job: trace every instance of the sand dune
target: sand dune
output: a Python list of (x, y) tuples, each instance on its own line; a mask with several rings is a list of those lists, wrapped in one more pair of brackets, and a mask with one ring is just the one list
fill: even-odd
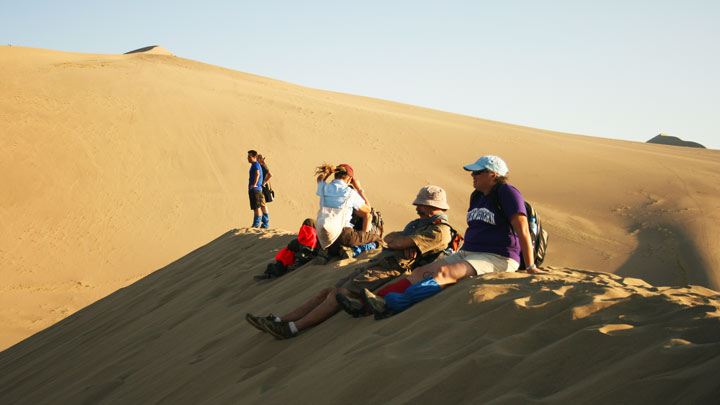
[(278, 341), (248, 325), (243, 318), (245, 311), (282, 313), (291, 309), (354, 267), (368, 260), (369, 255), (321, 266), (308, 265), (277, 280), (253, 283), (252, 275), (262, 272), (269, 258), (293, 237), (285, 232), (244, 229), (232, 231), (135, 283), (116, 292), (0, 354), (0, 402), (5, 403), (351, 403), (493, 403), (713, 403), (720, 393), (716, 372), (720, 366), (720, 294), (702, 287), (654, 287), (638, 279), (588, 271), (554, 268), (546, 275), (497, 274), (464, 280), (403, 313), (378, 322), (370, 317), (355, 319), (342, 313), (290, 340)]
[[(363, 394), (363, 386), (410, 369), (417, 373), (366, 398), (437, 399), (436, 395), (484, 395), (504, 401), (618, 398), (651, 383), (662, 383), (657, 398), (669, 398), (664, 387), (699, 387), (694, 399), (703, 400), (718, 389), (709, 385), (705, 367), (717, 366), (716, 294), (703, 288), (720, 289), (719, 151), (611, 140), (539, 130), (368, 98), (316, 90), (149, 51), (120, 55), (81, 54), (4, 46), (0, 50), (0, 246), (0, 350), (42, 331), (0, 355), (2, 398), (41, 398), (40, 382), (60, 398), (91, 400), (105, 398), (194, 398), (231, 400), (238, 392), (289, 400), (301, 385), (312, 388), (319, 399)], [(551, 237), (546, 265), (557, 268), (547, 280), (515, 276), (473, 280), (451, 289), (421, 308), (435, 328), (423, 328), (419, 311), (381, 323), (338, 318), (286, 345), (256, 334), (242, 323), (243, 313), (277, 305), (284, 309), (338, 277), (336, 267), (312, 269), (267, 287), (248, 283), (251, 273), (261, 271), (274, 250), (286, 243), (304, 218), (316, 214), (313, 167), (323, 162), (352, 164), (373, 205), (382, 212), (388, 229), (400, 229), (412, 216), (411, 200), (419, 187), (434, 183), (448, 190), (451, 222), (461, 229), (472, 182), (461, 166), (489, 153), (500, 155), (509, 163), (511, 180), (537, 208)], [(246, 194), (248, 148), (267, 154), (278, 199), (270, 205), (272, 231), (231, 233), (185, 257), (229, 229), (247, 227), (251, 219)], [(497, 374), (498, 369), (526, 379), (518, 389), (499, 393), (516, 378), (468, 384), (467, 372)], [(527, 378), (514, 363), (552, 369), (564, 376), (551, 382), (538, 370)], [(499, 285), (497, 293), (474, 293), (477, 283)], [(628, 321), (612, 318), (613, 311), (636, 314)], [(51, 328), (44, 330), (108, 294), (113, 294)], [(599, 356), (574, 346), (598, 345)], [(620, 370), (634, 370), (630, 380), (620, 381)], [(63, 372), (48, 365), (62, 356)], [(381, 345), (365, 357), (364, 346)], [(591, 269), (615, 276), (568, 270)], [(76, 384), (57, 376), (61, 374), (76, 377)], [(190, 374), (166, 372), (176, 366)], [(318, 347), (329, 347), (328, 355), (315, 352)], [(308, 362), (327, 366), (306, 370)], [(65, 386), (49, 384), (56, 376)], [(221, 380), (230, 385), (214, 391)]]

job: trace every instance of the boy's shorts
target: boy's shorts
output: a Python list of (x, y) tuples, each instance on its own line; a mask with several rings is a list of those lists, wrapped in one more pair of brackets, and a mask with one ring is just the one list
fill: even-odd
[(265, 200), (263, 195), (262, 190), (249, 190), (249, 195), (250, 207), (251, 211), (265, 206)]

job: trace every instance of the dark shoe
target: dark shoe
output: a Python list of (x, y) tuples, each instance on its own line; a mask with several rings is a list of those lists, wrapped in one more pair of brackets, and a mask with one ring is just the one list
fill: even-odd
[(256, 328), (264, 332), (266, 332), (261, 322), (264, 319), (270, 321), (274, 321), (276, 317), (272, 314), (267, 315), (269, 316), (263, 317), (257, 317), (247, 312), (245, 318), (248, 323), (249, 323)]
[(266, 280), (272, 278), (269, 274), (264, 273), (262, 274), (258, 274), (253, 276), (253, 279), (257, 281), (264, 280)]
[(366, 309), (362, 302), (356, 299), (351, 298), (343, 294), (337, 293), (335, 298), (341, 308), (350, 315), (356, 318), (359, 317), (366, 316), (370, 314)]
[(364, 294), (360, 297), (365, 306), (373, 312), (375, 320), (384, 319), (394, 314), (386, 305), (384, 298), (375, 295), (367, 289), (364, 289)]
[(340, 251), (340, 255), (339, 256), (341, 260), (344, 259), (354, 258), (354, 253), (351, 247), (342, 246)]
[(262, 319), (260, 322), (264, 330), (273, 335), (277, 339), (281, 340), (291, 338), (296, 336), (291, 330), (288, 322), (283, 321), (277, 322), (273, 320)]

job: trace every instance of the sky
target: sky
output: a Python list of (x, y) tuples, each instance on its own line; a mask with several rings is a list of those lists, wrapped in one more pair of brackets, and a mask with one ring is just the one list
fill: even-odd
[(177, 56), (309, 87), (401, 102), (486, 119), (568, 133), (643, 142), (662, 132), (720, 150), (720, 0), (498, 1), (408, 0), (324, 1), (245, 1), (185, 0), (67, 1), (0, 0), (0, 44), (86, 53), (119, 54), (150, 45), (160, 45)]

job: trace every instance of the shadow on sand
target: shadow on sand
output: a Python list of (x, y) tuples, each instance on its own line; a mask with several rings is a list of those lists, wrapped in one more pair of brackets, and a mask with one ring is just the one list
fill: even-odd
[(698, 285), (710, 288), (714, 288), (708, 275), (710, 270), (698, 251), (692, 243), (690, 237), (681, 229), (671, 224), (661, 224), (650, 228), (642, 228), (637, 231), (638, 247), (630, 258), (622, 265), (618, 269), (615, 274), (625, 277), (641, 278), (651, 284), (658, 286), (679, 286)]

